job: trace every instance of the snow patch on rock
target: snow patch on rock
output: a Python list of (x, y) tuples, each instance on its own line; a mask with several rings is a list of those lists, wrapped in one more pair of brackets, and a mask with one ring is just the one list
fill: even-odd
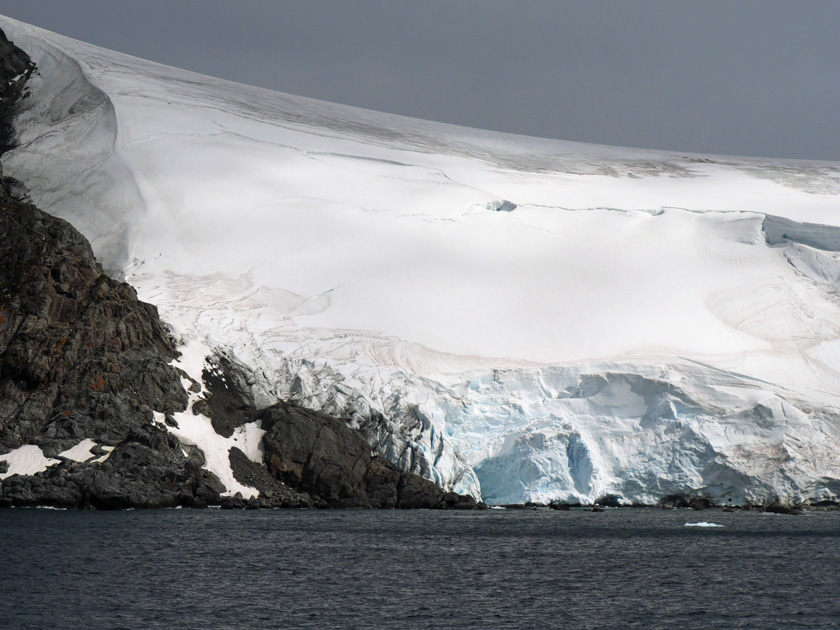
[(33, 475), (44, 471), (51, 466), (61, 463), (60, 460), (46, 457), (39, 446), (31, 445), (23, 445), (7, 453), (0, 456), (0, 462), (6, 462), (8, 466), (6, 473), (0, 473), (0, 479), (4, 479), (12, 475), (20, 475), (24, 476)]
[(115, 447), (109, 446), (101, 446), (101, 448), (104, 452), (103, 455), (95, 459), (91, 460), (92, 463), (103, 463), (109, 458)]
[(76, 445), (58, 454), (62, 457), (78, 462), (84, 462), (94, 457), (94, 454), (90, 451), (98, 445), (94, 440), (87, 438)]
[(248, 423), (236, 428), (231, 436), (227, 438), (217, 434), (210, 419), (203, 415), (194, 413), (192, 409), (193, 405), (200, 395), (192, 392), (188, 407), (185, 411), (173, 414), (174, 423), (167, 423), (163, 414), (154, 411), (154, 422), (171, 433), (186, 447), (197, 447), (203, 453), (205, 460), (204, 468), (217, 476), (226, 489), (222, 496), (232, 496), (239, 492), (245, 500), (258, 496), (259, 490), (236, 481), (230, 464), (230, 450), (235, 447), (240, 449), (250, 460), (259, 464), (263, 464), (263, 450), (261, 442), (265, 432), (261, 427), (259, 421)]

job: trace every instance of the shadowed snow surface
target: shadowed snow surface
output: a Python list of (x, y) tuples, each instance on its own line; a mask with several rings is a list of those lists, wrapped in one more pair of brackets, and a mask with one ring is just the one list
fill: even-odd
[[(71, 222), (87, 236), (106, 268), (131, 282), (192, 349), (180, 365), (199, 380), (205, 355), (222, 350), (253, 371), (253, 392), (261, 405), (286, 398), (325, 412), (350, 417), (377, 449), (403, 468), (495, 503), (559, 500), (588, 502), (607, 494), (648, 504), (667, 494), (704, 492), (722, 501), (835, 497), (840, 490), (839, 391), (840, 164), (696, 156), (553, 141), (461, 128), (325, 103), (217, 80), (114, 53), (2, 18), (0, 27), (39, 64), (26, 109), (17, 120), (21, 146), (3, 158), (4, 171), (24, 183), (36, 205)], [(189, 443), (209, 437), (178, 435)]]

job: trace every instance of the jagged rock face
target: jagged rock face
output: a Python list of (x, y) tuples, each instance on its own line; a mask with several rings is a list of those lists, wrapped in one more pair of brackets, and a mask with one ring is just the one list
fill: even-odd
[(346, 422), (327, 415), (286, 404), (281, 403), (263, 410), (259, 417), (266, 432), (263, 441), (266, 465), (273, 475), (292, 487), (301, 488), (320, 497), (330, 506), (343, 507), (414, 508), (476, 508), (476, 503), (472, 497), (445, 492), (433, 483), (414, 474), (401, 472), (383, 458), (371, 455), (371, 448), (360, 433), (347, 426)]
[(257, 465), (236, 448), (230, 450), (231, 467), (237, 480), (260, 491), (259, 503), (263, 505), (308, 505), (322, 507), (422, 508), (437, 509), (474, 509), (478, 506), (472, 497), (445, 491), (432, 482), (412, 473), (402, 472), (384, 458), (372, 455), (370, 446), (361, 433), (349, 426), (346, 420), (283, 402), (258, 410), (249, 393), (253, 378), (244, 367), (226, 356), (215, 356), (203, 374), (206, 391), (202, 399), (193, 404), (193, 409), (209, 417), (216, 432), (222, 435), (230, 435), (235, 427), (257, 420), (265, 434), (262, 439), (264, 467)]
[(8, 40), (4, 33), (0, 29), (0, 155), (10, 148), (13, 135), (10, 113), (23, 94), (26, 81), (34, 69), (34, 65), (27, 54)]
[[(6, 453), (22, 445), (36, 445), (50, 458), (88, 438), (98, 443), (91, 455), (106, 461), (77, 462), (62, 456), (59, 463), (36, 475), (13, 475), (4, 479), (0, 488), (0, 505), (42, 505), (111, 508), (218, 504), (224, 488), (214, 475), (201, 468), (204, 462), (200, 452), (185, 456), (178, 441), (161, 428), (151, 425), (154, 410), (165, 414), (185, 409), (187, 398), (179, 371), (169, 364), (178, 354), (154, 307), (139, 301), (133, 288), (107, 276), (95, 259), (88, 241), (67, 222), (51, 216), (13, 196), (0, 168), (0, 452)], [(15, 139), (11, 122), (34, 66), (26, 54), (10, 42), (0, 30), (0, 154), (9, 149)], [(109, 456), (101, 445), (116, 445)], [(0, 475), (9, 471), (5, 461)]]
[(185, 456), (177, 440), (163, 429), (153, 425), (133, 427), (103, 463), (77, 463), (68, 461), (33, 476), (14, 475), (4, 481), (0, 501), (0, 505), (49, 505), (55, 507), (113, 509), (136, 507), (147, 508), (185, 506), (202, 507), (220, 503), (220, 495), (225, 489), (216, 476), (203, 469), (203, 457), (197, 451)]
[(185, 408), (187, 399), (179, 370), (168, 364), (178, 355), (154, 307), (139, 301), (132, 287), (107, 277), (94, 259), (89, 243), (69, 224), (15, 199), (2, 187), (0, 194), (0, 453), (25, 444), (38, 445), (49, 458), (87, 438), (115, 447), (105, 461), (76, 462), (62, 457), (61, 463), (33, 476), (14, 475), (3, 480), (0, 490), (0, 505), (47, 505), (78, 508), (170, 507), (180, 505), (199, 507), (218, 503), (225, 489), (216, 476), (202, 468), (204, 461), (200, 452), (185, 456), (178, 441), (164, 430), (151, 424), (153, 410), (168, 414)]
[(22, 444), (37, 444), (45, 448), (66, 448), (86, 436), (104, 444), (116, 444), (130, 429), (152, 421), (152, 410), (167, 413), (184, 410), (188, 397), (181, 383), (181, 373), (169, 364), (178, 354), (154, 307), (139, 301), (132, 287), (107, 277), (95, 261), (87, 241), (69, 224), (6, 196), (0, 202), (0, 400), (0, 445), (10, 449)]

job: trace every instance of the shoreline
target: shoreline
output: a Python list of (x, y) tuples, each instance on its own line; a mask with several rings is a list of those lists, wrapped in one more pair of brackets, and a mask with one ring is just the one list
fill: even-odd
[(0, 502), (0, 511), (8, 509), (34, 509), (68, 511), (96, 511), (111, 512), (115, 511), (187, 509), (192, 510), (210, 509), (233, 510), (290, 510), (387, 511), (469, 511), (473, 512), (496, 511), (519, 511), (596, 512), (641, 510), (666, 512), (679, 511), (693, 512), (708, 511), (727, 513), (762, 513), (784, 515), (801, 515), (807, 513), (830, 512), (840, 512), (840, 502), (824, 501), (787, 506), (776, 503), (761, 505), (757, 504), (737, 505), (710, 505), (706, 507), (676, 506), (647, 504), (608, 505), (571, 503), (530, 503), (495, 505), (480, 503), (473, 509), (443, 508), (398, 508), (354, 506), (318, 505), (309, 506), (301, 505), (276, 505), (258, 498), (248, 499), (235, 497), (225, 497), (217, 504), (193, 505), (161, 505), (157, 506), (141, 505), (121, 507), (65, 506), (44, 504), (6, 503)]

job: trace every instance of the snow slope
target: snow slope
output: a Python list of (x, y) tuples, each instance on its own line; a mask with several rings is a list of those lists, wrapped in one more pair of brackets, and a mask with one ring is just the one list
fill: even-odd
[(836, 497), (840, 491), (840, 303), (840, 164), (702, 156), (561, 142), (457, 127), (325, 103), (209, 78), (90, 46), (2, 17), (0, 27), (39, 64), (27, 110), (17, 120), (21, 146), (3, 159), (4, 172), (22, 181), (38, 206), (71, 222), (90, 239), (104, 266), (132, 283), (191, 348), (185, 368), (197, 379), (204, 356), (220, 351), (252, 371), (254, 393), (260, 405), (288, 397), (307, 406), (350, 417), (378, 450), (402, 467), (492, 502), (567, 500), (587, 502), (608, 494), (649, 504), (670, 493), (704, 493), (724, 501)]

